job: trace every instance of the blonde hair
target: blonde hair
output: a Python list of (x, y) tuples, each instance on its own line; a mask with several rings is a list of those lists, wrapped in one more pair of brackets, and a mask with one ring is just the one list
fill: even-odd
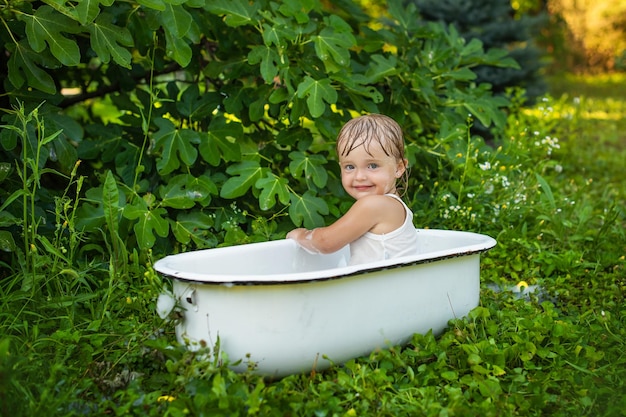
[[(338, 135), (336, 146), (336, 151), (339, 156), (346, 156), (359, 146), (363, 146), (366, 152), (369, 153), (369, 147), (373, 141), (377, 142), (381, 147), (386, 155), (394, 157), (398, 161), (405, 161), (405, 146), (403, 133), (401, 127), (395, 120), (388, 116), (380, 114), (368, 114), (349, 120), (341, 129)], [(402, 191), (401, 196), (406, 191), (409, 174), (409, 167), (405, 162), (405, 171), (399, 180)]]

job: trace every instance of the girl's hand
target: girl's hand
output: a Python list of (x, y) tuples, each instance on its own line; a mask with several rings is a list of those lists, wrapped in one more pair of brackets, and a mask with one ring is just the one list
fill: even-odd
[(298, 228), (291, 231), (287, 234), (286, 238), (291, 239), (298, 241), (301, 239), (304, 239), (307, 229), (303, 228)]
[(308, 252), (313, 254), (317, 254), (321, 253), (314, 245), (312, 241), (313, 231), (302, 228), (298, 228), (291, 231), (287, 234), (286, 238), (295, 240), (300, 246)]

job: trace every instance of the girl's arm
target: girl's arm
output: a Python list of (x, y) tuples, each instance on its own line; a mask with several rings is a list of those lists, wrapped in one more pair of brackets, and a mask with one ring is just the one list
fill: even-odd
[[(294, 239), (304, 248), (315, 253), (332, 253), (357, 239), (380, 223), (386, 223), (390, 217), (397, 218), (398, 203), (386, 196), (376, 195), (362, 198), (356, 201), (347, 213), (330, 226), (309, 230), (302, 228), (295, 229), (287, 234), (287, 238)], [(403, 215), (400, 221), (389, 230), (397, 229), (403, 222), (405, 217)], [(400, 206), (404, 215), (405, 209)]]

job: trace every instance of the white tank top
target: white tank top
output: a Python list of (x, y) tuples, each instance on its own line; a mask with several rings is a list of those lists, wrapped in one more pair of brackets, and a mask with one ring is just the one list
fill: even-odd
[(412, 222), (413, 218), (413, 213), (397, 195), (393, 194), (384, 194), (401, 202), (405, 209), (406, 215), (403, 225), (389, 233), (385, 234), (376, 234), (368, 232), (350, 244), (350, 251), (351, 255), (349, 264), (353, 265), (399, 257), (413, 254), (417, 252), (417, 232)]

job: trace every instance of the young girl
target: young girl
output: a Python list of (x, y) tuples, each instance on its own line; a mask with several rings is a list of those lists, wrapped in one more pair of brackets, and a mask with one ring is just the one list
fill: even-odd
[(417, 235), (412, 222), (413, 214), (398, 195), (396, 185), (399, 179), (406, 185), (408, 162), (404, 155), (404, 142), (401, 127), (390, 117), (377, 114), (369, 114), (351, 120), (344, 125), (339, 134), (336, 147), (340, 165), (342, 184), (347, 193), (356, 200), (348, 212), (332, 225), (311, 230), (300, 228), (290, 231), (286, 237), (296, 240), (306, 250), (316, 253), (330, 253), (336, 251), (349, 244), (351, 253), (350, 264), (370, 262), (413, 254), (416, 250)]

